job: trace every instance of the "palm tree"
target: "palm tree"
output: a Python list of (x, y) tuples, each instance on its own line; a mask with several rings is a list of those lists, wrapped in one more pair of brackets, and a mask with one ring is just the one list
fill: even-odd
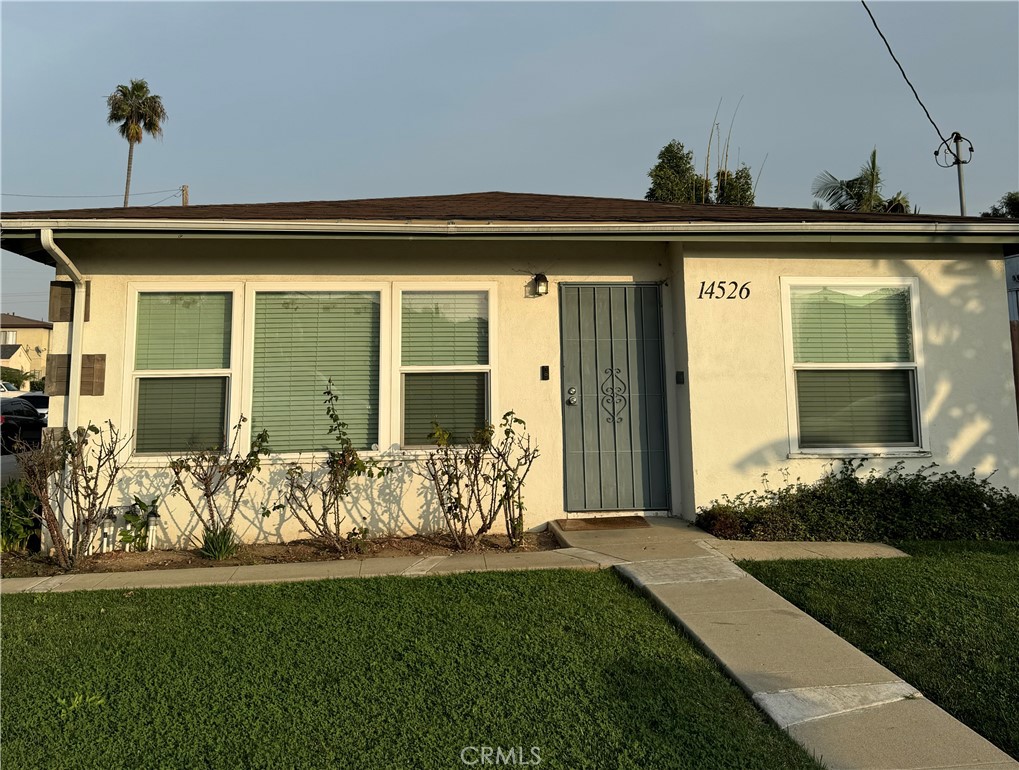
[(136, 143), (140, 143), (145, 133), (157, 138), (162, 135), (162, 122), (167, 121), (167, 114), (163, 106), (160, 95), (150, 94), (146, 80), (132, 80), (129, 86), (119, 85), (107, 100), (109, 124), (118, 124), (119, 133), (129, 142), (129, 149), (124, 202), (124, 207), (128, 206), (133, 160), (133, 150)]
[[(846, 180), (839, 179), (829, 172), (824, 171), (816, 177), (811, 187), (812, 194), (826, 203), (834, 210), (865, 212), (898, 213), (909, 213), (909, 197), (900, 191), (888, 199), (882, 198), (881, 191), (883, 181), (877, 162), (876, 148), (872, 152), (867, 163), (862, 166), (857, 176)], [(815, 200), (814, 208), (823, 208), (823, 204)]]

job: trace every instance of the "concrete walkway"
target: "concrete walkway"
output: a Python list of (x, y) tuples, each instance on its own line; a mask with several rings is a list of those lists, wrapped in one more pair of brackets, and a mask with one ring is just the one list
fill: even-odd
[(730, 558), (861, 558), (906, 556), (890, 546), (848, 543), (748, 543), (716, 540), (699, 529), (673, 519), (648, 519), (651, 528), (565, 532), (553, 524), (552, 529), (561, 544), (621, 560), (614, 568), (649, 597), (740, 684), (767, 715), (831, 770), (934, 769), (1016, 770), (1019, 763), (923, 697), (920, 692), (736, 566)]
[(260, 565), (58, 575), (49, 577), (7, 578), (0, 580), (0, 593), (7, 594), (181, 587), (203, 585), (233, 585), (317, 580), (321, 579), (403, 575), (414, 576), (468, 572), (550, 569), (603, 569), (619, 563), (618, 559), (577, 548), (562, 548), (557, 550), (519, 553), (499, 553), (455, 554), (444, 556), (351, 559), (330, 561)]

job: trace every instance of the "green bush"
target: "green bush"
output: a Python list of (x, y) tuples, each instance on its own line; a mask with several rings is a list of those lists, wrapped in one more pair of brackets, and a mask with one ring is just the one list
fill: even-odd
[(38, 521), (35, 515), (39, 502), (22, 479), (16, 479), (5, 484), (0, 491), (0, 551), (5, 552), (23, 550), (32, 534), (38, 529)]
[(198, 550), (199, 554), (205, 558), (216, 561), (229, 559), (236, 555), (239, 545), (237, 538), (232, 528), (227, 526), (212, 528), (205, 526), (203, 530), (201, 545)]
[(12, 383), (19, 388), (29, 376), (24, 372), (18, 369), (10, 367), (0, 367), (0, 377), (3, 381)]
[(865, 461), (848, 459), (832, 466), (821, 479), (811, 485), (798, 481), (772, 489), (764, 473), (764, 490), (745, 492), (732, 497), (725, 496), (698, 510), (697, 525), (719, 538), (741, 540), (895, 541), (906, 540), (1019, 540), (1019, 495), (993, 485), (988, 477), (978, 479), (974, 471), (965, 476), (954, 471), (940, 474), (935, 463), (906, 474), (900, 462), (883, 474), (873, 469), (868, 474), (860, 474)]

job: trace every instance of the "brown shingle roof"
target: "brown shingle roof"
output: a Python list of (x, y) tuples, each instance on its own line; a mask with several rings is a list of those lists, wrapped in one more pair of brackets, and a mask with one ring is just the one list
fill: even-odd
[(2, 313), (0, 316), (0, 328), (6, 329), (27, 328), (39, 328), (52, 329), (53, 325), (49, 322), (27, 318), (12, 314)]
[(807, 209), (660, 203), (627, 199), (498, 192), (470, 193), (470, 194), (326, 201), (84, 209), (10, 212), (1, 214), (4, 220), (25, 219), (91, 219), (233, 220), (292, 221), (436, 221), (571, 222), (830, 222), (886, 222), (1003, 221), (983, 218), (917, 214), (870, 214)]

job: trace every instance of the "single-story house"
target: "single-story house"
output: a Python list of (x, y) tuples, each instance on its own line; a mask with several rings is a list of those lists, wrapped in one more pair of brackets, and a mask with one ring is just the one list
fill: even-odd
[[(133, 438), (122, 498), (163, 496), (160, 542), (180, 543), (195, 529), (179, 499), (167, 498), (167, 457), (192, 445), (215, 444), (243, 417), (242, 443), (265, 428), (275, 455), (263, 468), (265, 496), (287, 460), (329, 445), (322, 392), (332, 379), (340, 415), (357, 447), (403, 463), (390, 477), (357, 485), (351, 501), (352, 521), (378, 531), (435, 527), (440, 519), (427, 485), (411, 470), (427, 450), (434, 420), (459, 436), (514, 409), (542, 451), (525, 489), (528, 528), (556, 518), (633, 511), (693, 518), (699, 505), (761, 486), (763, 475), (811, 481), (838, 458), (861, 457), (880, 470), (902, 461), (909, 470), (935, 461), (943, 471), (992, 473), (997, 484), (1019, 491), (1019, 425), (1012, 371), (1003, 253), (1019, 239), (1016, 222), (986, 218), (666, 204), (634, 200), (493, 192), (476, 194), (338, 201), (16, 212), (2, 214), (3, 247), (58, 269), (51, 293), (52, 346), (47, 373), (52, 425), (112, 421)], [(300, 537), (296, 522), (254, 514), (255, 502), (238, 531), (247, 540)]]
[(3, 365), (18, 369), (34, 378), (42, 376), (45, 370), (46, 360), (52, 323), (2, 312), (0, 316), (0, 355)]

